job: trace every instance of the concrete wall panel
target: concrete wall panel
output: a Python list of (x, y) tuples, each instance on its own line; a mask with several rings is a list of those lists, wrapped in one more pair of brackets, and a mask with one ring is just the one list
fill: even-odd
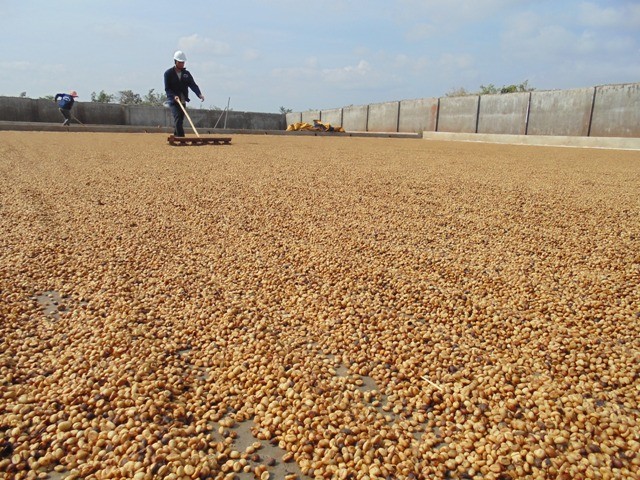
[(396, 102), (389, 102), (373, 104), (369, 105), (369, 114), (368, 118), (367, 131), (374, 132), (398, 132), (398, 126), (399, 102), (395, 101)]
[[(285, 118), (285, 114), (277, 114), (250, 112), (214, 110), (206, 110), (193, 110), (189, 112), (197, 129), (225, 129), (270, 130), (286, 130)], [(185, 120), (185, 126), (188, 124)]]
[(412, 132), (435, 131), (436, 127), (438, 107), (438, 98), (422, 98), (424, 99), (406, 100), (400, 101), (399, 127), (398, 132)]
[(359, 132), (363, 132), (367, 130), (368, 106), (364, 105), (362, 106), (349, 106), (343, 108), (343, 123), (342, 127), (347, 131)]
[(531, 92), (531, 101), (527, 134), (534, 135), (586, 136), (588, 135), (593, 100), (594, 88), (583, 88), (581, 89)]
[[(36, 106), (36, 110), (35, 117), (37, 122), (63, 123), (64, 118), (60, 112), (56, 102), (49, 100), (43, 99), (34, 100)], [(35, 120), (30, 119), (26, 121), (33, 121)], [(77, 112), (73, 112), (74, 114)]]
[(480, 97), (480, 102), (478, 124), (478, 133), (489, 134), (503, 134), (524, 135), (526, 132), (526, 124), (530, 93), (526, 92), (516, 93), (494, 95), (484, 95)]
[(0, 110), (0, 120), (5, 121), (33, 121), (32, 118), (36, 112), (34, 112), (34, 106), (35, 100), (26, 98), (10, 97), (0, 97), (1, 102), (2, 102)]
[(335, 127), (339, 127), (342, 126), (342, 109), (333, 109), (329, 110), (325, 110), (321, 111), (321, 121), (324, 123), (328, 123)]
[[(243, 121), (243, 126), (233, 127), (236, 128), (240, 128), (256, 130), (286, 130), (286, 118), (284, 114), (274, 114), (250, 112), (244, 112)], [(231, 128), (228, 125), (227, 128)]]
[(205, 110), (205, 115), (202, 121), (205, 128), (212, 128), (216, 125), (216, 128), (224, 128), (225, 113), (228, 118), (228, 113), (223, 110), (219, 109), (217, 110)]
[(611, 85), (597, 87), (596, 91), (590, 135), (597, 137), (640, 137), (640, 83), (633, 84)]
[(311, 110), (303, 112), (302, 113), (302, 122), (307, 122), (305, 123), (313, 124), (314, 119), (315, 120), (320, 120), (320, 111), (318, 110)]
[(206, 125), (206, 128), (211, 128), (222, 129), (226, 128), (231, 129), (239, 129), (248, 128), (245, 124), (246, 117), (244, 112), (218, 110), (214, 110), (212, 111), (206, 111), (206, 116), (202, 119), (202, 123)]
[(476, 133), (476, 123), (478, 108), (479, 96), (464, 96), (460, 97), (444, 97), (440, 99), (440, 107), (437, 130), (441, 132)]
[(75, 102), (72, 112), (78, 119), (81, 123), (88, 124), (121, 125), (126, 125), (126, 105), (91, 102)]
[[(209, 110), (188, 108), (187, 111), (196, 129), (203, 128), (210, 128), (214, 126), (211, 120), (212, 115), (210, 115), (211, 111)], [(184, 124), (185, 127), (190, 127), (189, 121), (185, 117)]]
[(170, 109), (165, 107), (162, 108), (158, 107), (139, 105), (132, 105), (125, 110), (126, 116), (126, 122), (128, 125), (141, 126), (156, 126), (163, 127), (172, 126), (172, 118)]
[(227, 128), (231, 129), (242, 128), (248, 128), (244, 126), (245, 115), (244, 112), (217, 110), (212, 111), (208, 111), (205, 122), (208, 128), (213, 128), (220, 129)]
[(287, 126), (292, 124), (301, 122), (302, 117), (302, 113), (300, 112), (291, 112), (286, 114), (286, 122)]

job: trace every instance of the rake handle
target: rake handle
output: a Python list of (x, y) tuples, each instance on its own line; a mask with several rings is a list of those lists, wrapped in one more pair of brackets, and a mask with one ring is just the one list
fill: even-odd
[(197, 137), (201, 137), (200, 136), (191, 119), (185, 108), (182, 103), (178, 97), (175, 98), (175, 99), (184, 113)]

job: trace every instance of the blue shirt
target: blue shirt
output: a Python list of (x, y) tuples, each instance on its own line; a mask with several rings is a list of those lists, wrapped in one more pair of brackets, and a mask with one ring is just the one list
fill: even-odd
[(69, 110), (73, 107), (74, 101), (74, 97), (69, 94), (63, 93), (59, 93), (55, 96), (54, 100), (58, 102), (58, 106), (62, 109)]
[(188, 93), (189, 87), (199, 98), (201, 95), (201, 91), (190, 73), (186, 69), (182, 69), (180, 79), (174, 66), (164, 73), (164, 83), (167, 96), (170, 103), (175, 103), (174, 97), (178, 96), (186, 102), (189, 101)]

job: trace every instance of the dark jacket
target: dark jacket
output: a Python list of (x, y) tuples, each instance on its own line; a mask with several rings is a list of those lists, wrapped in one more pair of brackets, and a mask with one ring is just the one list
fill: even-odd
[(198, 86), (195, 82), (191, 74), (184, 68), (180, 79), (173, 66), (164, 73), (164, 84), (168, 100), (171, 104), (175, 102), (174, 97), (177, 96), (184, 99), (185, 102), (189, 102), (188, 91), (189, 87), (199, 98), (201, 96), (201, 92)]
[(73, 106), (74, 102), (74, 98), (70, 95), (65, 93), (58, 93), (54, 98), (54, 100), (58, 102), (59, 109), (60, 108), (66, 110), (70, 110)]

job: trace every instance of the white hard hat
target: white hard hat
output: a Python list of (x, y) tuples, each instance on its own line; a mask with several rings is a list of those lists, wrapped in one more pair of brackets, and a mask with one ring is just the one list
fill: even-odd
[(173, 57), (175, 61), (184, 62), (186, 62), (186, 55), (180, 50), (179, 50), (174, 53), (174, 57)]

